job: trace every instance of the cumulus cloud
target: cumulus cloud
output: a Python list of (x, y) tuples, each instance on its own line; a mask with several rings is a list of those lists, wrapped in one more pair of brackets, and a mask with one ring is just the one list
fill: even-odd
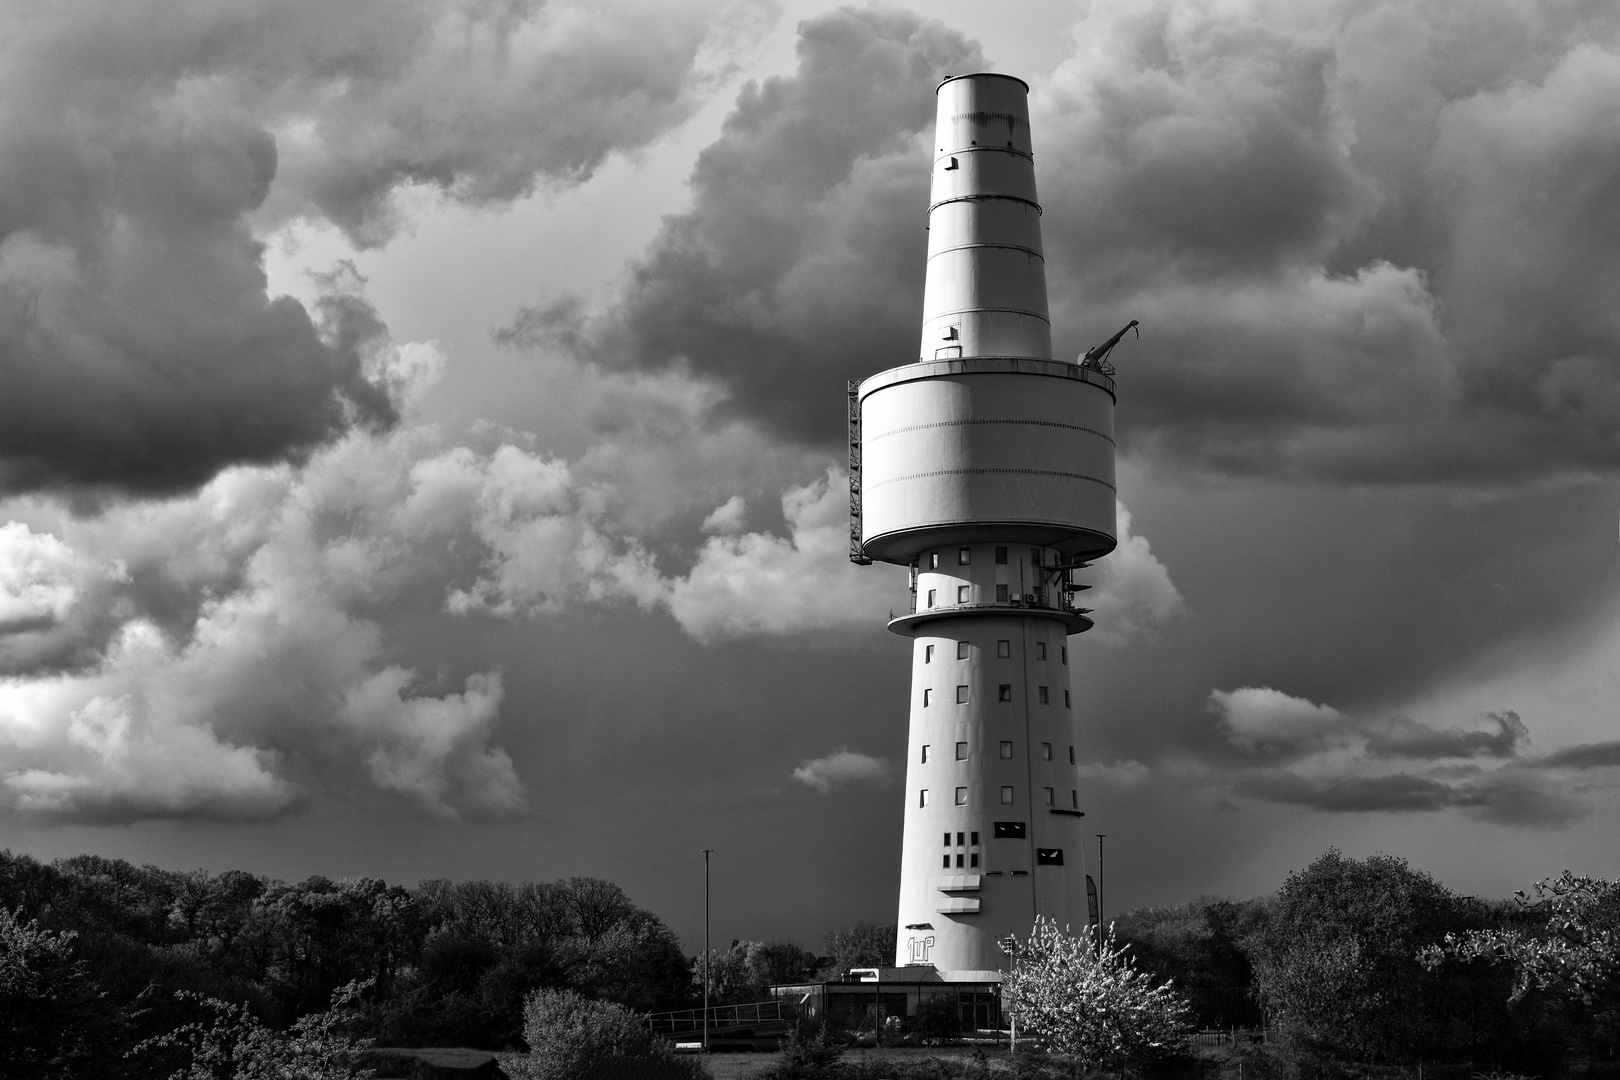
[(1119, 645), (1136, 638), (1150, 638), (1158, 627), (1175, 616), (1184, 606), (1183, 598), (1171, 580), (1168, 570), (1156, 557), (1147, 538), (1132, 532), (1130, 514), (1123, 504), (1115, 503), (1119, 545), (1093, 569), (1094, 588), (1082, 594), (1083, 601), (1094, 611), (1096, 625), (1087, 637), (1106, 645)]
[(381, 243), (403, 223), (392, 196), (404, 185), (428, 185), (464, 203), (491, 204), (586, 178), (614, 151), (641, 147), (691, 112), (712, 73), (716, 47), (748, 21), (728, 8), (645, 4), (362, 2), (347, 4), (138, 0), (31, 5), (8, 9), (0, 39), (0, 348), (7, 388), (0, 400), (0, 491), (41, 490), (63, 485), (151, 493), (194, 488), (227, 464), (295, 459), (356, 425), (388, 426), (397, 412), (371, 361), (385, 336), (375, 314), (346, 278), (329, 281), (313, 308), (267, 293), (259, 233), (295, 215), (335, 223), (358, 245)]
[[(1199, 0), (1114, 0), (1090, 5), (1074, 28), (1075, 52), (1031, 95), (1056, 339), (1076, 354), (1131, 316), (1143, 320), (1143, 337), (1120, 355), (1120, 435), (1125, 452), (1220, 473), (1338, 480), (1499, 484), (1620, 464), (1620, 378), (1605, 361), (1620, 345), (1611, 303), (1616, 235), (1607, 227), (1609, 194), (1620, 181), (1620, 123), (1606, 106), (1620, 86), (1620, 13), (1577, 3), (1459, 5), (1408, 0), (1369, 7), (1341, 0), (1294, 7)], [(797, 72), (747, 88), (692, 175), (693, 210), (667, 220), (619, 296), (598, 313), (555, 298), (527, 312), (515, 331), (607, 365), (700, 370), (734, 392), (728, 404), (789, 437), (827, 445), (836, 437), (841, 403), (823, 389), (913, 357), (924, 266), (922, 229), (934, 79), (984, 64), (973, 46), (933, 23), (888, 8), (834, 11), (802, 24)]]
[(1336, 709), (1266, 687), (1244, 687), (1231, 691), (1213, 690), (1210, 695), (1209, 708), (1231, 741), (1244, 749), (1257, 750), (1285, 749), (1291, 750), (1322, 745), (1326, 739), (1340, 730), (1344, 718)]
[(701, 526), (703, 532), (730, 535), (742, 532), (746, 526), (746, 501), (741, 495), (733, 496), (706, 516)]
[(792, 774), (794, 778), (824, 795), (829, 794), (834, 787), (848, 783), (867, 783), (888, 784), (892, 779), (887, 761), (840, 747), (828, 755), (804, 761)]

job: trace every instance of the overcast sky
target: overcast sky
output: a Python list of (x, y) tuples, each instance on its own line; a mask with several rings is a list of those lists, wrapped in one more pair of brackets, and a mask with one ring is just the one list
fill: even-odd
[(1098, 629), (1071, 642), (1088, 824), (1106, 834), (1108, 907), (1266, 893), (1326, 848), (1402, 855), (1460, 891), (1497, 897), (1560, 870), (1616, 875), (1620, 798), (1620, 7), (1593, 2), (1129, 0), (826, 7), (812, 3), (229, 0), (8, 1), (0, 41), (0, 846), (46, 859), (88, 851), (166, 866), (304, 876), (611, 878), (700, 945), (703, 847), (714, 847), (714, 937), (819, 939), (829, 925), (895, 917), (909, 646), (883, 624), (906, 600), (904, 570), (848, 564), (843, 382), (914, 359), (921, 307), (933, 86), (945, 75), (989, 68), (1028, 80), (1057, 347), (1071, 357), (1135, 317), (1143, 332), (1118, 348), (1122, 547), (1094, 572)]

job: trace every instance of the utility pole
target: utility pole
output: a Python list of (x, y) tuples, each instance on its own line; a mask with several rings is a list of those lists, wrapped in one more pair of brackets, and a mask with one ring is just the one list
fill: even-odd
[(705, 942), (703, 969), (704, 973), (703, 1025), (702, 1047), (706, 1054), (709, 1050), (709, 1037), (710, 1015), (709, 1007), (712, 954), (710, 947), (710, 855), (715, 849), (703, 849), (705, 864)]
[(1100, 954), (1102, 946), (1102, 934), (1106, 923), (1103, 915), (1104, 905), (1103, 841), (1106, 834), (1096, 834), (1099, 845), (1098, 872), (1097, 888), (1098, 892), (1098, 949)]

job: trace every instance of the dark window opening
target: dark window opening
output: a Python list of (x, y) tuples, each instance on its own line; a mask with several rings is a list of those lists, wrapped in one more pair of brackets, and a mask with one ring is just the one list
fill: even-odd
[(1012, 702), (1012, 689), (1011, 684), (999, 684), (998, 689), (998, 701), (1003, 702)]
[(1006, 565), (1008, 561), (1008, 549), (1002, 545), (995, 548), (994, 561), (996, 565)]
[(967, 641), (957, 641), (957, 659), (969, 659), (971, 644)]
[(1009, 592), (1008, 585), (999, 583), (996, 587), (996, 598), (997, 602), (1008, 602), (1009, 598)]
[(1047, 686), (1038, 686), (1038, 700), (1040, 704), (1049, 704), (1049, 691)]
[(999, 639), (997, 642), (997, 654), (998, 658), (1010, 658), (1010, 639)]
[(1062, 848), (1036, 848), (1036, 865), (1060, 866), (1064, 865)]
[(1036, 642), (1036, 659), (1041, 660), (1047, 659), (1046, 646), (1046, 642)]
[(976, 853), (970, 854), (970, 868), (979, 868), (979, 862), (980, 856)]
[(968, 700), (968, 685), (958, 685), (956, 692), (956, 701), (960, 704), (965, 704)]
[(970, 833), (971, 838), (970, 843), (973, 845), (977, 845), (980, 843), (979, 834), (976, 830)]
[(958, 853), (955, 857), (955, 868), (964, 868), (964, 856)]
[(956, 744), (956, 760), (966, 760), (968, 756), (968, 743), (965, 741), (958, 741)]
[(996, 821), (993, 825), (993, 837), (1000, 839), (1026, 839), (1026, 823), (1022, 821)]
[(970, 555), (971, 549), (967, 547), (959, 548), (959, 556), (958, 561), (959, 565), (970, 565)]

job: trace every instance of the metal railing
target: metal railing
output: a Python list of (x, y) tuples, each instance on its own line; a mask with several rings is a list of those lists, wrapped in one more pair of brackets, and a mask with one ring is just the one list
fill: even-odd
[[(712, 1006), (707, 1010), (710, 1030), (769, 1024), (789, 1024), (794, 1018), (791, 1008), (779, 998), (767, 1001), (730, 1005)], [(667, 1035), (703, 1031), (705, 1010), (697, 1008), (649, 1014), (644, 1019), (653, 1034)]]

